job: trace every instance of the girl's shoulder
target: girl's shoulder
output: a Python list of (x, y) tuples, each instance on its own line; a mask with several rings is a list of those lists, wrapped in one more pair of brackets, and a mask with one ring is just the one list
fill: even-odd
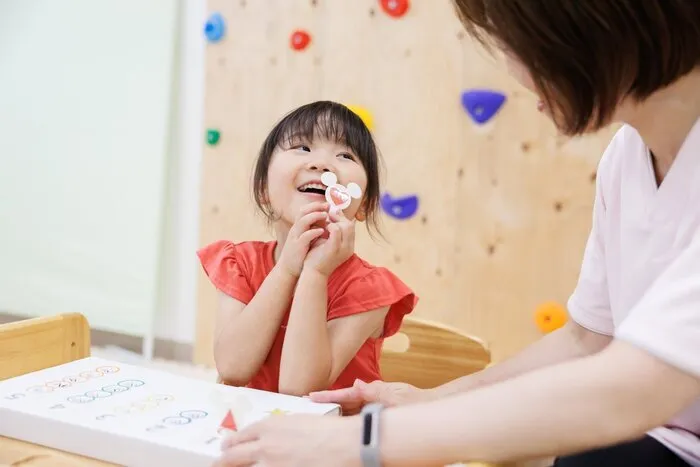
[(276, 245), (276, 241), (255, 241), (233, 242), (229, 240), (218, 240), (204, 246), (196, 252), (202, 263), (208, 263), (235, 262), (242, 266), (248, 265), (250, 266), (264, 264), (274, 261), (274, 250)]
[(348, 286), (359, 282), (367, 285), (371, 285), (379, 281), (390, 281), (405, 285), (402, 280), (387, 268), (373, 265), (356, 254), (354, 254), (336, 269), (330, 278), (329, 287), (335, 287), (342, 289)]
[(374, 265), (354, 254), (334, 272), (328, 283), (329, 320), (353, 314), (389, 307), (385, 328), (384, 337), (394, 334), (398, 329), (404, 315), (411, 313), (417, 304), (419, 298), (412, 289), (394, 273), (387, 268)]
[[(237, 243), (227, 240), (219, 240), (208, 244), (201, 248), (197, 252), (202, 268), (211, 281), (221, 290), (243, 301), (251, 299), (254, 292), (267, 275), (274, 265), (274, 253), (276, 242), (248, 241)], [(246, 293), (242, 294), (244, 288)]]

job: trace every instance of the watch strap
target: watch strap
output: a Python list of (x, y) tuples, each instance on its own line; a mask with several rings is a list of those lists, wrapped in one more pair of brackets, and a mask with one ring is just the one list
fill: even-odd
[(384, 407), (378, 403), (372, 403), (364, 406), (361, 412), (362, 424), (362, 434), (361, 459), (363, 467), (381, 467), (381, 461), (379, 445), (379, 424), (380, 414)]

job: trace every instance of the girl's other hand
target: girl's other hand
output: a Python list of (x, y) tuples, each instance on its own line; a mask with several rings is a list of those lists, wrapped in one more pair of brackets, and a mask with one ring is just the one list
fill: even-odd
[(327, 224), (329, 218), (328, 211), (328, 203), (324, 202), (314, 202), (304, 206), (300, 209), (299, 213), (286, 238), (278, 263), (278, 265), (294, 277), (299, 277), (306, 257), (312, 242), (324, 234), (325, 229), (318, 226)]
[(313, 242), (304, 262), (304, 267), (312, 268), (323, 275), (328, 276), (341, 264), (347, 260), (354, 252), (355, 226), (355, 220), (349, 220), (341, 212), (329, 214), (331, 222), (327, 228), (329, 235), (328, 239), (323, 238), (319, 238)]

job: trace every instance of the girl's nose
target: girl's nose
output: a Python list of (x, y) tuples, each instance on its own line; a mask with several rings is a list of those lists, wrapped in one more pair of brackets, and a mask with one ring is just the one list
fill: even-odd
[(321, 163), (317, 161), (318, 162), (315, 162), (309, 163), (308, 168), (309, 170), (314, 171), (329, 172), (331, 171), (330, 167), (326, 164), (325, 163)]

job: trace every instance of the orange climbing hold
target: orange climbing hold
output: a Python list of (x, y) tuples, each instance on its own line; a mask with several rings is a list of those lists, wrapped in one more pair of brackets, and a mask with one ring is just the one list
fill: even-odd
[(311, 38), (310, 34), (303, 30), (297, 30), (292, 33), (290, 40), (291, 47), (295, 50), (299, 51), (304, 49), (310, 44)]
[(542, 333), (549, 333), (565, 325), (568, 319), (567, 311), (564, 306), (556, 302), (546, 302), (537, 307), (535, 314), (535, 323)]
[(385, 13), (393, 17), (397, 18), (403, 16), (407, 11), (409, 7), (409, 0), (380, 0), (381, 6)]

